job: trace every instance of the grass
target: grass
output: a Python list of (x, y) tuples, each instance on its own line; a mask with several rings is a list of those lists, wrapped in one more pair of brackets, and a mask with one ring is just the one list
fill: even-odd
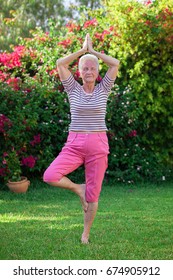
[(90, 236), (91, 242), (88, 246), (80, 244), (80, 237), (83, 230), (83, 215), (78, 197), (66, 190), (50, 187), (36, 180), (31, 183), (30, 188), (26, 194), (15, 194), (5, 190), (0, 192), (0, 215), (0, 259), (5, 260), (108, 260), (173, 260), (173, 183), (164, 183), (159, 185), (145, 184), (136, 186), (120, 185), (104, 185), (101, 194), (98, 213), (93, 225)]

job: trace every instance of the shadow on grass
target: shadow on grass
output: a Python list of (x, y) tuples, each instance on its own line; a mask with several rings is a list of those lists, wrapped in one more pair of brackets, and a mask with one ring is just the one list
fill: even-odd
[(86, 259), (172, 259), (173, 255), (172, 251), (173, 227), (172, 212), (173, 192), (172, 187), (165, 188), (158, 186), (143, 188), (115, 186), (104, 186), (100, 201), (98, 213), (91, 232), (91, 243), (87, 246), (80, 244), (80, 238), (83, 228), (83, 215), (79, 199), (72, 193), (68, 191), (47, 186), (46, 184), (37, 185), (32, 182), (32, 186), (26, 194), (16, 194), (5, 191), (1, 194), (1, 220), (0, 259), (44, 259), (56, 260), (73, 259), (75, 260)]

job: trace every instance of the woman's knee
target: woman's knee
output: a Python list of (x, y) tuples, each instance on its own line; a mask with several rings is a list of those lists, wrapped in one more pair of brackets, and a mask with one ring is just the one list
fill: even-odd
[(54, 182), (58, 182), (63, 176), (63, 175), (56, 171), (56, 172), (49, 167), (48, 167), (44, 173), (43, 176), (43, 181), (47, 183)]

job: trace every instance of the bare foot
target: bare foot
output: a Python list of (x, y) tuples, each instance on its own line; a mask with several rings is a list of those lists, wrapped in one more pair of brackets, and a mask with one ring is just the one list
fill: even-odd
[(80, 199), (84, 212), (87, 212), (88, 206), (88, 202), (86, 201), (85, 194), (86, 185), (85, 184), (81, 184), (81, 191), (80, 196), (79, 194)]
[(81, 241), (82, 244), (89, 244), (89, 237), (84, 236), (84, 234), (82, 234)]

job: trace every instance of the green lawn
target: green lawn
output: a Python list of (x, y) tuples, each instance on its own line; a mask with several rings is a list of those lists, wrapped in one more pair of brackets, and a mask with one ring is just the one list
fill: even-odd
[(98, 213), (91, 231), (90, 239), (91, 243), (87, 245), (80, 244), (80, 239), (83, 228), (83, 215), (79, 199), (72, 193), (66, 190), (50, 187), (45, 184), (34, 180), (26, 194), (15, 194), (8, 191), (0, 191), (0, 220), (1, 224), (0, 229), (0, 259), (3, 260), (26, 260), (42, 259), (45, 260), (116, 260), (146, 260), (150, 259), (157, 260), (173, 260), (173, 183), (165, 183), (157, 185), (147, 184), (141, 184), (133, 186), (123, 185), (104, 185), (101, 195)]

